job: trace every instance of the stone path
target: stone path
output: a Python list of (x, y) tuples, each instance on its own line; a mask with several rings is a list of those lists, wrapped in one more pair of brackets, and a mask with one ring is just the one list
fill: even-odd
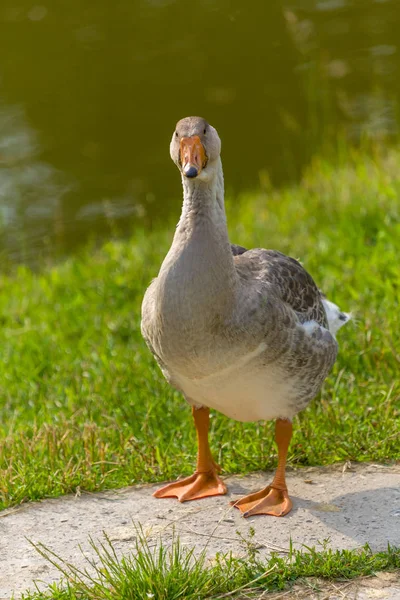
[[(180, 504), (174, 499), (157, 500), (151, 496), (154, 486), (143, 486), (93, 494), (83, 494), (78, 497), (70, 496), (23, 505), (17, 508), (0, 512), (0, 599), (9, 599), (13, 592), (17, 595), (32, 587), (35, 580), (43, 582), (39, 588), (59, 578), (57, 570), (42, 557), (29, 542), (42, 543), (63, 558), (77, 565), (83, 565), (86, 557), (94, 556), (87, 538), (101, 540), (105, 531), (120, 554), (134, 551), (136, 535), (135, 524), (141, 523), (144, 533), (153, 544), (161, 536), (165, 544), (171, 543), (175, 530), (183, 544), (200, 551), (205, 548), (211, 558), (218, 552), (243, 553), (244, 549), (240, 536), (249, 540), (249, 527), (255, 528), (255, 541), (261, 553), (267, 554), (274, 550), (287, 550), (291, 538), (295, 547), (316, 546), (325, 539), (333, 549), (352, 549), (369, 543), (373, 551), (385, 550), (388, 543), (400, 547), (400, 466), (369, 465), (336, 465), (331, 467), (302, 469), (288, 472), (288, 484), (294, 504), (294, 510), (284, 518), (261, 516), (243, 520), (238, 510), (230, 507), (228, 502), (268, 484), (271, 473), (259, 473), (244, 477), (235, 476), (226, 478), (229, 495)], [(392, 584), (395, 595), (387, 588), (384, 596), (352, 596), (337, 594), (338, 598), (400, 598), (400, 587)], [(286, 595), (281, 598), (312, 597), (309, 589), (309, 596)]]

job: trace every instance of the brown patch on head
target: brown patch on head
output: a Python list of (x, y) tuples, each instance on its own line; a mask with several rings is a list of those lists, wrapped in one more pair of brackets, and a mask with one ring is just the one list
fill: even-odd
[(192, 116), (181, 119), (176, 125), (176, 129), (180, 134), (185, 136), (198, 135), (202, 134), (208, 127), (208, 123), (204, 118), (196, 116)]

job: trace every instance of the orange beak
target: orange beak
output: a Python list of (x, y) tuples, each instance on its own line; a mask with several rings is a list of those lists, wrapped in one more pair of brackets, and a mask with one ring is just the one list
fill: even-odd
[(197, 177), (205, 166), (207, 162), (207, 156), (203, 145), (199, 137), (196, 135), (194, 136), (182, 138), (180, 142), (180, 160), (183, 172), (186, 177), (193, 178)]

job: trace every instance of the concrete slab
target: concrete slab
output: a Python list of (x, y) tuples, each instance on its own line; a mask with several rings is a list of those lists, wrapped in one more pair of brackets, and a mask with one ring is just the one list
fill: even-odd
[(86, 557), (94, 557), (88, 539), (101, 540), (103, 532), (107, 533), (119, 553), (124, 554), (134, 551), (136, 535), (135, 523), (140, 523), (152, 543), (161, 536), (165, 544), (171, 543), (174, 529), (183, 544), (200, 552), (205, 548), (211, 558), (218, 552), (244, 553), (244, 546), (239, 536), (249, 539), (249, 527), (255, 528), (255, 540), (262, 555), (275, 550), (287, 551), (291, 539), (296, 548), (307, 546), (317, 546), (326, 539), (334, 550), (356, 548), (368, 543), (374, 551), (387, 549), (387, 543), (400, 547), (400, 466), (356, 464), (288, 471), (287, 481), (294, 504), (293, 512), (282, 518), (259, 516), (244, 520), (237, 509), (230, 508), (228, 501), (267, 485), (271, 479), (271, 473), (258, 473), (244, 477), (234, 476), (225, 479), (229, 490), (228, 496), (211, 498), (180, 504), (174, 499), (154, 499), (151, 494), (157, 486), (140, 486), (94, 494), (70, 496), (24, 505), (18, 508), (0, 512), (0, 599), (10, 598), (13, 591), (17, 595), (32, 587), (35, 580), (50, 583), (60, 578), (57, 570), (42, 557), (29, 542), (42, 543), (64, 559), (82, 567)]

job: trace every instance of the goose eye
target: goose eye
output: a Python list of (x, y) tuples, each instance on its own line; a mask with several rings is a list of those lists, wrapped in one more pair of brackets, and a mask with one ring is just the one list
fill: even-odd
[(205, 136), (206, 132), (206, 128), (205, 127), (203, 133)]
[(178, 133), (177, 130), (175, 133), (175, 137), (178, 137)]

